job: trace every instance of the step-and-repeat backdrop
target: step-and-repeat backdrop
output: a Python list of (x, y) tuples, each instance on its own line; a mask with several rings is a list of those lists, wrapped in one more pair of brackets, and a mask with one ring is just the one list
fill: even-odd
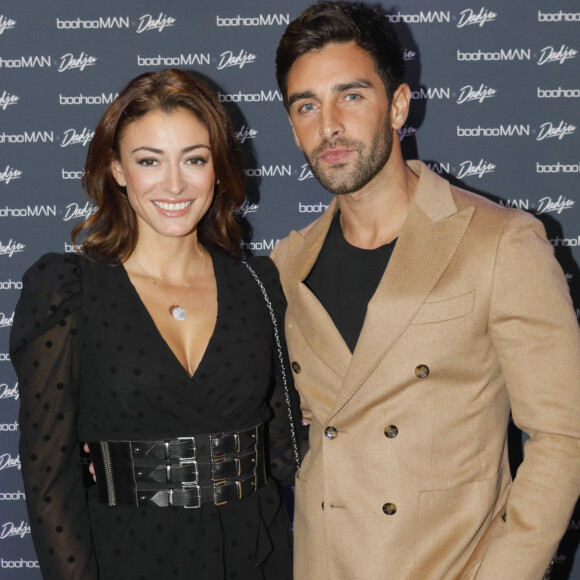
[[(1, 0), (0, 15), (0, 577), (4, 579), (40, 579), (25, 506), (18, 450), (18, 385), (8, 354), (8, 338), (24, 270), (45, 251), (72, 252), (69, 230), (95, 210), (84, 198), (80, 183), (87, 147), (101, 113), (130, 79), (145, 71), (176, 67), (194, 70), (210, 78), (234, 119), (238, 138), (245, 150), (248, 199), (239, 211), (250, 227), (244, 245), (250, 252), (266, 254), (292, 229), (303, 227), (324, 212), (331, 197), (315, 181), (294, 143), (274, 78), (274, 52), (285, 26), (311, 3), (307, 0), (124, 1), (102, 0), (98, 2)], [(577, 0), (531, 0), (524, 2), (453, 0), (404, 0), (395, 7), (383, 2), (402, 39), (413, 98), (411, 116), (399, 135), (406, 158), (422, 158), (436, 172), (507, 207), (529, 211), (544, 222), (551, 243), (566, 274), (580, 316), (580, 118), (580, 5)], [(551, 578), (580, 580), (580, 510), (576, 511), (562, 545)]]

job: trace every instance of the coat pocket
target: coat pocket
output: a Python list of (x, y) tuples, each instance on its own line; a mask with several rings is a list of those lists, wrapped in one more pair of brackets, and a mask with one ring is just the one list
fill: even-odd
[(440, 300), (427, 302), (421, 307), (410, 324), (425, 324), (451, 320), (471, 314), (473, 310), (475, 298), (475, 290), (458, 296)]
[(455, 575), (465, 566), (481, 536), (489, 526), (498, 498), (500, 477), (494, 477), (469, 483), (450, 489), (420, 492), (418, 515), (416, 524), (415, 547), (415, 568), (422, 572), (422, 578), (446, 578), (457, 577), (448, 573), (453, 569)]

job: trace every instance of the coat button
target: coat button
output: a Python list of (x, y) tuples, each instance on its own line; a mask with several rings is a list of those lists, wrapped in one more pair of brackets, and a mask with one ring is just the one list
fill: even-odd
[(387, 438), (395, 438), (398, 434), (398, 428), (394, 425), (389, 425), (384, 429), (384, 433)]
[(415, 369), (415, 373), (418, 378), (426, 378), (429, 374), (430, 371), (428, 366), (423, 364), (419, 364)]
[(393, 515), (396, 513), (397, 509), (395, 504), (389, 502), (384, 504), (382, 508), (383, 512), (387, 515)]
[(297, 374), (299, 374), (301, 371), (301, 367), (299, 363), (295, 361), (294, 360), (291, 364), (292, 370)]
[(326, 437), (327, 438), (331, 440), (336, 438), (338, 433), (336, 428), (332, 426), (329, 426), (325, 428), (324, 433)]

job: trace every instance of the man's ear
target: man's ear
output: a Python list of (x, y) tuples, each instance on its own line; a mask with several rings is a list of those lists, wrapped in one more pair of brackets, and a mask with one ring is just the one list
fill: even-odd
[(113, 158), (110, 163), (110, 169), (112, 174), (114, 178), (117, 182), (119, 186), (124, 187), (126, 186), (126, 182), (123, 171), (122, 166), (120, 162), (117, 158)]
[(402, 128), (406, 121), (408, 116), (411, 98), (411, 91), (409, 87), (405, 82), (398, 87), (393, 96), (392, 100), (390, 113), (391, 117), (391, 125), (394, 130), (398, 130)]

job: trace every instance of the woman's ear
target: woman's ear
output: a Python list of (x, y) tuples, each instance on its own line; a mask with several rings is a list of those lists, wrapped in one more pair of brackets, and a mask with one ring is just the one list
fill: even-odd
[(124, 177), (124, 174), (121, 163), (117, 158), (113, 158), (110, 163), (110, 169), (113, 176), (117, 182), (119, 186), (124, 187), (126, 186), (126, 181)]

